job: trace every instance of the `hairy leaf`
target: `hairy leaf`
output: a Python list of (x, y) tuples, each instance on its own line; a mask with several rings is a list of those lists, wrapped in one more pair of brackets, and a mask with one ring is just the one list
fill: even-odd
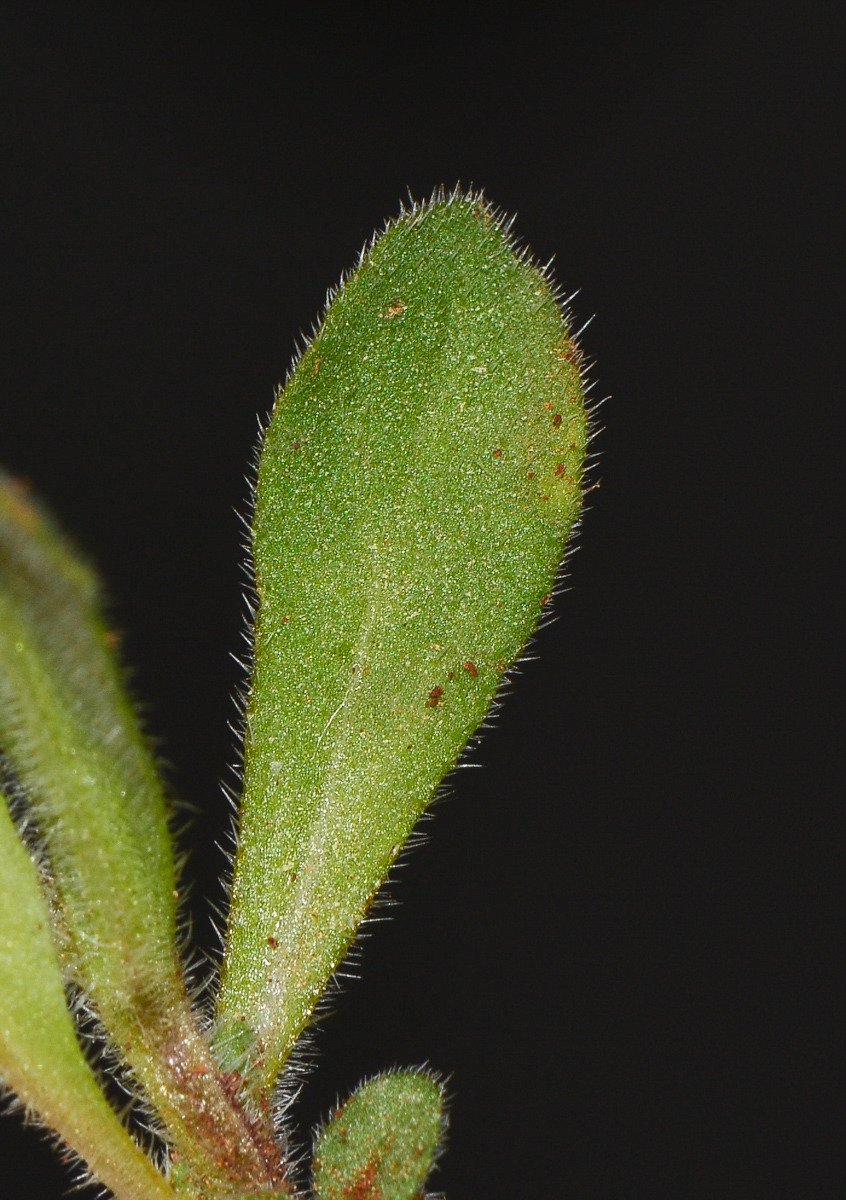
[(233, 1099), (190, 1009), (176, 944), (176, 880), (165, 800), (154, 765), (121, 682), (112, 636), (101, 621), (97, 579), (17, 483), (0, 475), (0, 748), (7, 755), (37, 822), (54, 876), (69, 968), (92, 998), (118, 1052), (127, 1060), (163, 1119), (183, 1159), (215, 1196), (218, 1182), (225, 1195), (232, 1180), (272, 1187), (281, 1177), (277, 1151), (269, 1135), (259, 1135)]
[(416, 821), (486, 714), (507, 670), (524, 647), (553, 586), (569, 532), (579, 512), (587, 426), (577, 350), (546, 275), (518, 252), (499, 219), (482, 198), (457, 196), (407, 212), (373, 243), (330, 304), (325, 319), (278, 400), (261, 451), (255, 502), (253, 549), (257, 598), (254, 665), (246, 714), (244, 794), (219, 1008), (218, 1044), (224, 1063), (247, 1071), (253, 1086), (266, 1095)]
[(313, 1168), (314, 1193), (318, 1200), (412, 1200), (419, 1195), (433, 1164), (443, 1126), (443, 1101), (440, 1087), (430, 1076), (419, 1072), (396, 1072), (383, 1075), (362, 1085), (321, 1131), (316, 1141)]
[(0, 744), (25, 788), (50, 850), (83, 976), (96, 992), (104, 990), (129, 1001), (143, 976), (146, 991), (168, 988), (173, 972), (176, 921), (175, 874), (165, 802), (153, 764), (124, 691), (113, 653), (115, 639), (102, 622), (97, 578), (67, 544), (44, 513), (15, 481), (0, 475)]
[(36, 869), (18, 837), (4, 800), (0, 795), (0, 1078), (44, 1123), (55, 1129), (70, 1148), (84, 1158), (92, 1172), (123, 1200), (174, 1200), (175, 1193), (130, 1137), (109, 1106), (81, 1052), (65, 1000), (61, 969), (50, 933), (50, 916), (38, 883)]

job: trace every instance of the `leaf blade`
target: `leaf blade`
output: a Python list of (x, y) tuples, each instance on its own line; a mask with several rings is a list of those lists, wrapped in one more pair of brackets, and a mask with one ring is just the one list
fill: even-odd
[(112, 636), (101, 619), (99, 585), (95, 575), (67, 543), (47, 515), (13, 479), (0, 474), (0, 744), (21, 781), (46, 839), (60, 884), (86, 985), (99, 992), (106, 975), (113, 995), (136, 988), (126, 976), (128, 959), (143, 958), (146, 971), (170, 982), (176, 946), (176, 878), (166, 803), (158, 776), (122, 684)]
[(0, 748), (11, 763), (47, 851), (63, 933), (64, 967), (93, 1002), (117, 1056), (126, 1062), (165, 1125), (166, 1135), (194, 1182), (201, 1181), (213, 1196), (239, 1187), (284, 1188), (284, 1169), (271, 1132), (245, 1112), (222, 1075), (190, 1003), (176, 937), (176, 875), (164, 793), (134, 711), (124, 691), (112, 639), (101, 618), (99, 581), (41, 509), (15, 481), (0, 473)]
[(419, 1195), (432, 1168), (443, 1133), (444, 1111), (442, 1088), (429, 1074), (418, 1072), (388, 1072), (362, 1084), (323, 1128), (316, 1139), (313, 1164), (313, 1187), (317, 1200), (412, 1200)]
[(258, 1088), (269, 1088), (417, 818), (487, 712), (503, 676), (532, 633), (578, 511), (587, 426), (576, 350), (549, 284), (535, 267), (519, 258), (490, 209), (476, 198), (457, 198), (405, 216), (377, 241), (328, 309), (324, 323), (279, 399), (262, 449), (255, 506), (254, 551), (258, 606), (254, 671), (246, 717), (244, 798), (218, 1014), (221, 1052), (234, 1063), (251, 1056), (265, 1065), (252, 1073)]
[(20, 841), (4, 801), (0, 795), (0, 1024), (0, 1077), (43, 1122), (56, 1130), (67, 1144), (85, 1160), (92, 1172), (122, 1200), (173, 1200), (175, 1193), (130, 1137), (107, 1102), (79, 1048), (64, 997), (61, 969), (50, 934), (50, 916), (38, 884), (36, 869)]

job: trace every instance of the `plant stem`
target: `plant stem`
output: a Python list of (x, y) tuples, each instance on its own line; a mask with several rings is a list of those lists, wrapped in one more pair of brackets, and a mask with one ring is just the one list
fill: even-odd
[(102, 1016), (112, 1035), (116, 1038), (164, 1125), (179, 1179), (186, 1178), (188, 1192), (198, 1188), (202, 1196), (227, 1198), (249, 1193), (287, 1196), (286, 1167), (274, 1137), (270, 1111), (248, 1111), (239, 1098), (240, 1076), (221, 1072), (185, 998), (181, 1007), (164, 1009), (138, 995), (132, 1008), (117, 1010), (106, 1001)]

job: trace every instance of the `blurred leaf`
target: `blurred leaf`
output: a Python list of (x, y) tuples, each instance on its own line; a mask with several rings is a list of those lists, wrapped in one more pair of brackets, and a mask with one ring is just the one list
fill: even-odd
[(0, 746), (14, 769), (47, 851), (64, 931), (65, 965), (92, 998), (116, 1052), (128, 1062), (192, 1172), (212, 1189), (221, 1175), (225, 1184), (268, 1184), (278, 1164), (271, 1137), (261, 1138), (236, 1104), (199, 1029), (187, 995), (176, 942), (176, 878), (166, 804), (155, 766), (123, 686), (115, 654), (116, 638), (102, 622), (97, 578), (18, 483), (0, 474)]
[(172, 988), (175, 961), (176, 883), (166, 806), (157, 774), (123, 687), (114, 654), (115, 637), (102, 624), (98, 581), (42, 511), (14, 480), (0, 475), (0, 743), (22, 784), (47, 844), (83, 980), (100, 1001), (106, 991), (114, 1004), (131, 1005), (139, 987), (153, 995)]
[(36, 869), (17, 835), (4, 800), (0, 795), (0, 1079), (86, 1162), (94, 1174), (123, 1200), (174, 1200), (174, 1192), (141, 1150), (133, 1142), (107, 1102), (81, 1052), (65, 1000), (61, 969), (50, 933), (50, 916), (38, 883)]

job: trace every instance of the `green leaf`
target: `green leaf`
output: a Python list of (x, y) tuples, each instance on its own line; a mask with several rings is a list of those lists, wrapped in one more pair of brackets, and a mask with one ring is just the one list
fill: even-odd
[(321, 1131), (316, 1142), (313, 1169), (314, 1192), (318, 1200), (412, 1200), (419, 1195), (433, 1164), (441, 1137), (443, 1122), (443, 1100), (440, 1086), (429, 1076), (422, 1073), (400, 1072), (383, 1075), (362, 1085)]
[(65, 1001), (61, 970), (50, 932), (50, 916), (38, 883), (36, 869), (20, 841), (4, 801), (0, 795), (0, 1077), (43, 1122), (58, 1132), (67, 1145), (84, 1159), (95, 1176), (112, 1189), (119, 1200), (174, 1200), (175, 1193), (130, 1137), (109, 1106), (81, 1052)]
[(244, 791), (219, 1007), (218, 1048), (224, 1062), (246, 1069), (254, 1087), (266, 1095), (416, 821), (486, 714), (506, 671), (525, 646), (554, 583), (567, 538), (579, 511), (587, 427), (577, 351), (548, 278), (517, 251), (501, 221), (482, 198), (457, 196), (406, 213), (375, 241), (330, 304), (322, 325), (278, 400), (261, 451), (255, 502), (253, 549), (258, 604), (253, 675), (246, 714)]
[(278, 1155), (269, 1136), (259, 1132), (236, 1103), (198, 1026), (187, 995), (176, 943), (176, 880), (166, 801), (133, 709), (124, 692), (111, 635), (101, 619), (98, 582), (44, 513), (12, 479), (0, 474), (0, 747), (13, 767), (43, 838), (56, 887), (70, 970), (92, 998), (117, 1052), (127, 1061), (159, 1113), (190, 1174), (226, 1194), (232, 1181), (270, 1188), (278, 1179)]
[(74, 946), (79, 974), (100, 1000), (107, 991), (115, 1004), (131, 1005), (140, 987), (153, 995), (170, 991), (175, 974), (176, 880), (166, 806), (156, 771), (123, 688), (113, 649), (115, 639), (101, 620), (98, 581), (44, 514), (16, 482), (0, 474), (0, 744), (24, 786), (50, 852)]

